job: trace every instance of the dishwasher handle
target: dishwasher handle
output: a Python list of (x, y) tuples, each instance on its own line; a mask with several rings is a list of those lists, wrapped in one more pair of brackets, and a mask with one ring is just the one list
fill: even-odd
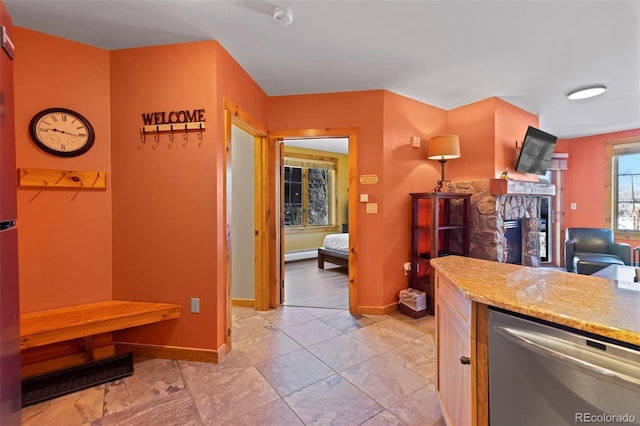
[(616, 371), (582, 360), (570, 355), (545, 346), (529, 338), (523, 333), (511, 328), (501, 326), (497, 326), (493, 328), (505, 338), (515, 344), (549, 358), (556, 360), (565, 364), (599, 376), (603, 376), (606, 379), (620, 383), (633, 390), (640, 391), (640, 379), (628, 375), (621, 372)]

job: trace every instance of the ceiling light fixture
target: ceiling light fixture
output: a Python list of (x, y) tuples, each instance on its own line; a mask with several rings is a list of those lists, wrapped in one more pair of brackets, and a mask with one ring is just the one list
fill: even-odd
[(584, 99), (596, 96), (601, 94), (606, 91), (606, 86), (602, 85), (594, 85), (596, 86), (591, 86), (572, 91), (567, 95), (568, 99), (573, 100)]
[(274, 11), (273, 18), (276, 22), (282, 26), (288, 26), (292, 24), (293, 18), (293, 11), (286, 7), (277, 7)]

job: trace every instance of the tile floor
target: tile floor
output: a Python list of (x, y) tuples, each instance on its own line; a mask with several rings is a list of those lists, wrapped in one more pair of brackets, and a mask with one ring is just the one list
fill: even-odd
[(233, 308), (233, 349), (222, 364), (214, 364), (158, 359), (136, 359), (132, 376), (24, 408), (22, 416), (24, 425), (46, 426), (168, 425), (368, 425), (444, 425), (434, 386), (435, 357), (433, 336), (435, 321), (431, 316), (416, 320), (397, 313), (389, 316), (352, 315), (346, 310), (288, 307), (266, 312), (257, 312), (249, 308)]

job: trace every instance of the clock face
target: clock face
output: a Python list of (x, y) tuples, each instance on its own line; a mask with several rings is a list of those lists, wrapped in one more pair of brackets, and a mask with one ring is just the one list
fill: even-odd
[(94, 131), (88, 120), (78, 113), (68, 109), (60, 108), (51, 108), (42, 111), (35, 115), (30, 123), (30, 135), (38, 147), (51, 154), (64, 157), (71, 157), (80, 155), (88, 151), (93, 144), (95, 137)]

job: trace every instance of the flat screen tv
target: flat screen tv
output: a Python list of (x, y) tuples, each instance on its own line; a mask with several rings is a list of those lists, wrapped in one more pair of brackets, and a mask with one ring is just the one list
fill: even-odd
[(529, 126), (526, 133), (516, 165), (515, 170), (521, 172), (539, 175), (544, 175), (549, 167), (557, 140), (557, 137), (535, 128)]

